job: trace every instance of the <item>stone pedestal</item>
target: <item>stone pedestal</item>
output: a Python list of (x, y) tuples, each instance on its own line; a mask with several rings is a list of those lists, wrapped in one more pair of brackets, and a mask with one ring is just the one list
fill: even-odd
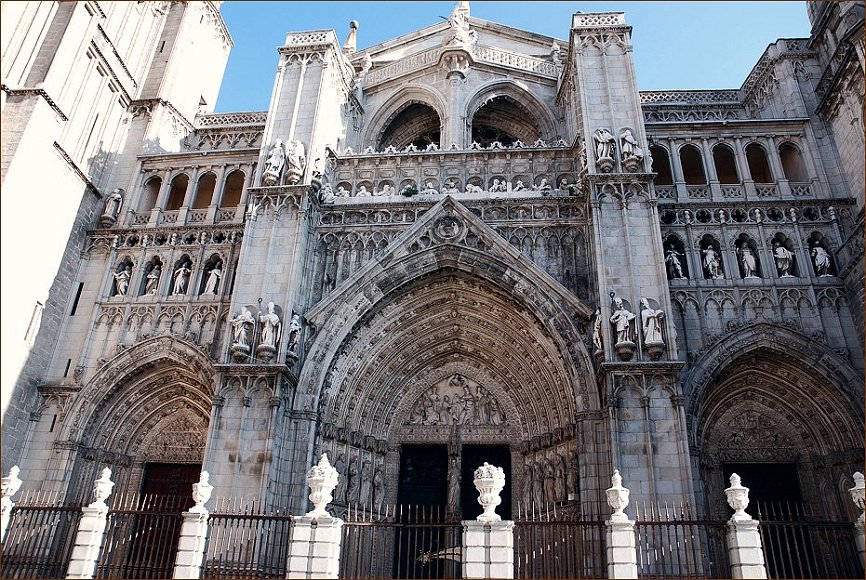
[(728, 521), (726, 538), (731, 568), (731, 577), (737, 579), (763, 579), (767, 578), (761, 539), (758, 529), (758, 521), (749, 517), (743, 518), (735, 515)]
[(340, 551), (343, 522), (340, 518), (300, 516), (295, 519), (289, 550), (286, 579), (331, 578), (337, 579), (339, 573), (340, 561)]
[(197, 579), (201, 577), (202, 567), (208, 530), (207, 524), (209, 515), (206, 511), (201, 512), (183, 512), (183, 518), (177, 550), (173, 578), (178, 579)]
[(637, 578), (636, 548), (634, 528), (634, 522), (623, 514), (613, 514), (610, 519), (605, 522), (607, 530), (606, 535), (606, 541), (608, 568), (608, 578), (614, 579), (619, 578)]
[(107, 507), (96, 507), (88, 506), (82, 508), (83, 515), (80, 520), (66, 578), (74, 579), (89, 579), (94, 577), (96, 567), (100, 552), (107, 519)]
[(485, 521), (467, 520), (463, 522), (463, 578), (468, 579), (493, 578), (514, 578), (513, 521)]

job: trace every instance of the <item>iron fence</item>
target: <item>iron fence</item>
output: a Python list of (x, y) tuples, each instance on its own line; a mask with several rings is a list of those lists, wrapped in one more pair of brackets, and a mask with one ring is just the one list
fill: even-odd
[(182, 520), (181, 512), (190, 503), (188, 498), (169, 496), (131, 494), (127, 495), (118, 494), (111, 499), (111, 506), (108, 513), (102, 547), (96, 569), (96, 578), (120, 578), (139, 579), (172, 578), (175, 558)]
[(635, 507), (635, 523), (638, 577), (650, 577), (729, 578), (731, 573), (725, 541), (726, 522), (698, 519), (692, 515), (690, 507), (686, 504), (675, 506), (664, 504), (640, 504)]
[(82, 514), (80, 505), (61, 505), (57, 495), (41, 493), (23, 494), (11, 511), (9, 524), (2, 545), (2, 567), (0, 567), (0, 578), (65, 578), (73, 547), (78, 524)]
[(515, 578), (592, 578), (605, 577), (607, 573), (605, 537), (606, 530), (603, 518), (581, 514), (576, 504), (554, 504), (542, 508), (518, 506), (514, 529), (514, 556)]
[(799, 504), (776, 502), (770, 503), (756, 502), (756, 517), (760, 522), (759, 526), (767, 570), (769, 578), (864, 578), (862, 562), (855, 545), (855, 529), (852, 523), (821, 520), (805, 513)]
[(293, 520), (292, 515), (273, 511), (263, 511), (255, 501), (242, 504), (232, 504), (225, 501), (218, 502), (208, 521), (209, 530), (205, 551), (203, 578), (214, 579), (228, 578), (239, 579), (285, 578)]

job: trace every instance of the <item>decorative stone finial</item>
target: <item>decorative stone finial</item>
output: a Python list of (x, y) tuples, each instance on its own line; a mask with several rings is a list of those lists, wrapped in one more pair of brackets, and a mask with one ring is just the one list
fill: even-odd
[(330, 518), (332, 517), (326, 510), (327, 505), (333, 500), (332, 493), (338, 483), (338, 473), (336, 469), (330, 465), (326, 452), (321, 457), (317, 465), (313, 466), (308, 472), (307, 477), (307, 482), (311, 490), (309, 497), (315, 508), (306, 514), (307, 517), (318, 518)]
[(729, 506), (736, 511), (731, 519), (752, 519), (744, 510), (749, 504), (749, 488), (745, 487), (741, 485), (741, 479), (738, 474), (734, 473), (729, 478), (731, 486), (724, 490)]
[(504, 487), (505, 481), (504, 471), (501, 467), (497, 467), (484, 462), (484, 464), (475, 470), (473, 482), (479, 493), (478, 503), (482, 506), (483, 512), (477, 518), (478, 521), (501, 521), (501, 516), (495, 513), (495, 509), (501, 502), (500, 493)]
[(106, 467), (102, 470), (99, 480), (98, 478), (94, 484), (93, 493), (94, 501), (87, 507), (98, 508), (108, 509), (105, 501), (110, 495), (115, 484), (111, 480), (112, 473), (110, 468)]
[[(11, 498), (20, 488), (23, 482), (18, 476), (20, 472), (20, 468), (16, 465), (11, 467), (7, 476), (0, 479), (0, 492), (2, 492), (2, 500), (11, 502)], [(861, 487), (862, 485), (862, 475), (861, 477)]]
[(349, 30), (345, 44), (343, 46), (343, 50), (344, 54), (351, 54), (356, 52), (357, 42), (357, 29), (359, 28), (359, 24), (357, 20), (352, 20), (349, 24)]
[(606, 490), (606, 495), (609, 506), (615, 510), (611, 517), (615, 519), (621, 519), (627, 517), (623, 510), (629, 505), (629, 500), (630, 490), (622, 486), (622, 478), (618, 470), (615, 469), (611, 478), (611, 482), (612, 486)]
[[(852, 499), (855, 504), (860, 510), (864, 510), (864, 495), (866, 495), (866, 484), (864, 484), (864, 474), (860, 472), (855, 472), (853, 476), (855, 484), (855, 486), (849, 489)], [(862, 522), (866, 521), (866, 512), (862, 512), (857, 521)]]
[(202, 471), (200, 475), (200, 480), (192, 485), (192, 496), (195, 502), (195, 505), (187, 511), (194, 513), (201, 513), (208, 514), (204, 504), (208, 502), (212, 494), (213, 486), (209, 482), (209, 473), (206, 471)]

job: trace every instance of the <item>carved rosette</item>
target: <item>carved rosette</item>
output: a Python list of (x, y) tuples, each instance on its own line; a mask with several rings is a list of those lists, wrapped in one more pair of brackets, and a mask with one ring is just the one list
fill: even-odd
[(314, 509), (306, 514), (307, 517), (316, 518), (332, 518), (326, 509), (328, 505), (333, 499), (332, 494), (338, 483), (339, 476), (337, 470), (330, 464), (326, 453), (323, 453), (317, 465), (313, 466), (308, 472), (307, 477), (307, 482), (311, 490), (309, 497), (310, 501), (314, 505)]
[(734, 473), (729, 478), (731, 486), (724, 490), (729, 506), (736, 511), (731, 519), (737, 520), (752, 519), (744, 510), (749, 506), (749, 488), (741, 485), (741, 479), (738, 474)]
[(478, 503), (482, 506), (483, 512), (477, 518), (477, 520), (486, 522), (501, 521), (501, 516), (495, 513), (495, 508), (501, 504), (501, 499), (500, 494), (504, 487), (505, 481), (504, 470), (500, 467), (492, 466), (486, 462), (476, 470), (475, 469), (473, 482), (479, 493)]
[(623, 510), (629, 505), (629, 500), (630, 490), (622, 486), (622, 478), (618, 470), (614, 470), (611, 480), (612, 486), (605, 491), (608, 504), (615, 511), (612, 515), (612, 519), (623, 519), (627, 517)]

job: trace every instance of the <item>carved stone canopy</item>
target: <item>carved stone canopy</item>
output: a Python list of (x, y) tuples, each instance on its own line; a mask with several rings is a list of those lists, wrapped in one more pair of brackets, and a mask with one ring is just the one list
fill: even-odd
[(451, 424), (468, 425), (498, 425), (503, 423), (505, 419), (501, 406), (488, 390), (460, 374), (456, 373), (425, 390), (414, 404), (408, 418), (407, 424), (426, 425), (447, 425)]

